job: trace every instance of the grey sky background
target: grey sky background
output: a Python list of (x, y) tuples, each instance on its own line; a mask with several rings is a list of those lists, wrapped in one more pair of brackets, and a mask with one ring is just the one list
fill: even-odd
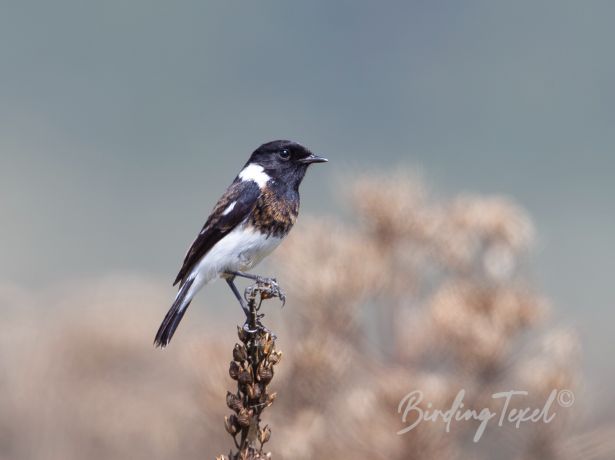
[(327, 168), (313, 168), (303, 189), (303, 213), (339, 212), (342, 204), (329, 198), (337, 180), (344, 172), (409, 165), (420, 169), (430, 185), (444, 194), (470, 191), (511, 196), (530, 211), (538, 230), (538, 243), (532, 258), (534, 276), (555, 303), (558, 319), (579, 329), (585, 346), (585, 364), (593, 386), (608, 388), (614, 383), (613, 340), (613, 256), (615, 172), (615, 62), (613, 58), (615, 1), (414, 1), (410, 2), (316, 1), (305, 2), (95, 1), (2, 1), (0, 19), (0, 280), (37, 287), (68, 279), (98, 276), (119, 271), (151, 274), (172, 279), (185, 250), (217, 198), (258, 143), (277, 138), (293, 138), (332, 159)]

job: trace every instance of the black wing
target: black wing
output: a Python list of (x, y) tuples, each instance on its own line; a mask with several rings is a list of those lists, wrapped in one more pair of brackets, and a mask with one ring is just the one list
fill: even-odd
[[(261, 192), (259, 186), (253, 181), (246, 181), (236, 180), (219, 200), (197, 237), (186, 254), (183, 264), (173, 284), (183, 283), (192, 269), (207, 252), (219, 241), (230, 232), (249, 215), (254, 208), (257, 200)], [(233, 202), (235, 203), (230, 212), (224, 213)]]

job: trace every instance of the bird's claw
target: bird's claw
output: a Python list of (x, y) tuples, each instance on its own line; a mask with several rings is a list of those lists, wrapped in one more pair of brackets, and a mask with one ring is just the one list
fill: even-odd
[(251, 286), (246, 289), (246, 297), (247, 301), (251, 297), (255, 297), (258, 292), (262, 300), (278, 297), (282, 303), (284, 307), (286, 300), (286, 296), (284, 292), (280, 287), (276, 279), (277, 278), (269, 278), (257, 276), (255, 285)]
[(285, 305), (286, 301), (286, 296), (284, 292), (280, 289), (278, 291), (278, 297), (282, 303), (282, 309)]
[(285, 304), (286, 300), (286, 296), (284, 292), (279, 285), (275, 278), (270, 278), (268, 285), (268, 291), (265, 292), (265, 298), (271, 298), (278, 297), (282, 303), (282, 308)]
[[(270, 299), (275, 297), (280, 298), (283, 307), (287, 298), (275, 278), (266, 278), (258, 276), (255, 284), (247, 287), (244, 292), (244, 298), (247, 304), (243, 311), (246, 313), (246, 319), (242, 328), (244, 332), (252, 336), (261, 332), (270, 335), (275, 338), (274, 334), (262, 324), (262, 319), (264, 315), (258, 313), (262, 300)], [(256, 300), (260, 297), (260, 301)]]

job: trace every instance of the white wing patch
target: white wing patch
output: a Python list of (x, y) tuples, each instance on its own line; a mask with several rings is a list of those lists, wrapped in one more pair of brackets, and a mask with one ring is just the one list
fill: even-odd
[(228, 215), (234, 208), (236, 204), (236, 201), (234, 201), (223, 211), (222, 215)]
[(240, 172), (238, 177), (243, 181), (247, 181), (251, 180), (257, 183), (260, 188), (264, 187), (271, 177), (264, 172), (264, 168), (259, 165), (252, 163), (248, 165)]

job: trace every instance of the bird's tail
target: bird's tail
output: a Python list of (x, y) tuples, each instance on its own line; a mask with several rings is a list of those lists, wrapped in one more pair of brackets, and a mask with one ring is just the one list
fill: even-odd
[(173, 336), (191, 301), (193, 294), (188, 295), (194, 279), (193, 278), (187, 280), (181, 287), (177, 294), (175, 300), (161, 324), (155, 337), (154, 346), (163, 348), (167, 346)]

